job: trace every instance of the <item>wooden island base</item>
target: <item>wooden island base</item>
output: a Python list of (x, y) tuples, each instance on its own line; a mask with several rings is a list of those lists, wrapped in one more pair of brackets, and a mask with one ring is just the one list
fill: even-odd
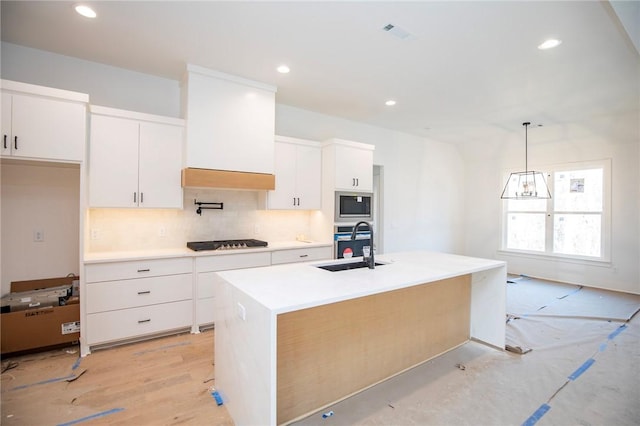
[(471, 274), (448, 279), (277, 315), (277, 423), (282, 424), (296, 420), (420, 364), (462, 344), (470, 339)]

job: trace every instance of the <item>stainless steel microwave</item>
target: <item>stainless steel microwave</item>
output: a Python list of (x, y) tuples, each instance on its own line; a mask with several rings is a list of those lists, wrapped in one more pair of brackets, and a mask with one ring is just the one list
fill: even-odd
[(373, 193), (335, 192), (335, 215), (334, 220), (337, 222), (351, 222), (363, 220), (368, 221), (373, 221)]

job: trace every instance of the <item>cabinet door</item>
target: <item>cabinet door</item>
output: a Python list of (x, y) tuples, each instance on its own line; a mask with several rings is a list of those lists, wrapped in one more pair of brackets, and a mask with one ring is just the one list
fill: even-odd
[(84, 149), (86, 138), (86, 108), (83, 104), (66, 101), (62, 101), (34, 96), (13, 94), (12, 99), (12, 123), (11, 127), (14, 140), (12, 156), (56, 160), (76, 161), (80, 162), (84, 160)]
[(316, 209), (321, 209), (321, 171), (322, 165), (320, 148), (299, 145), (296, 151), (296, 196), (299, 200), (299, 204), (298, 208), (307, 210)]
[(12, 137), (11, 126), (11, 104), (12, 99), (11, 95), (2, 92), (1, 119), (2, 142), (1, 148), (1, 152), (3, 156), (9, 156), (11, 153), (11, 149), (13, 141)]
[(136, 207), (138, 203), (138, 153), (139, 125), (137, 121), (119, 118), (97, 115), (93, 115), (91, 119), (90, 153), (89, 166), (89, 195), (91, 207)]
[(276, 190), (268, 192), (268, 209), (293, 209), (297, 208), (296, 191), (296, 160), (297, 146), (293, 144), (275, 142), (275, 184)]
[(139, 156), (139, 177), (140, 207), (171, 208), (181, 208), (183, 203), (181, 180), (182, 152), (183, 128), (178, 126), (157, 123), (143, 122), (140, 125)]
[(348, 146), (336, 145), (335, 149), (336, 181), (335, 183), (336, 189), (366, 191), (372, 191), (373, 185), (373, 152)]

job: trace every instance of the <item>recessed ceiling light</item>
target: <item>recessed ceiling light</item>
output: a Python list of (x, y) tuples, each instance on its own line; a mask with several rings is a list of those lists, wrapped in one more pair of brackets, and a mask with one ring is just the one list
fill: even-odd
[(96, 18), (97, 15), (95, 11), (90, 7), (89, 6), (80, 4), (81, 5), (76, 5), (75, 8), (76, 12), (85, 17), (90, 18)]
[(286, 65), (279, 65), (277, 69), (278, 72), (281, 73), (285, 74), (290, 72), (290, 68)]
[(562, 43), (561, 40), (555, 39), (548, 39), (538, 46), (538, 49), (543, 50), (550, 49), (556, 47)]
[(394, 100), (387, 100), (385, 103), (385, 105), (389, 106), (393, 106), (396, 105), (396, 101)]

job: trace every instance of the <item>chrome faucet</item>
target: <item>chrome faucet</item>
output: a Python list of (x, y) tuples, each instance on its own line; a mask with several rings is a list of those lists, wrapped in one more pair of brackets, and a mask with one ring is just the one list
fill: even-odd
[(359, 226), (363, 224), (368, 226), (370, 233), (370, 247), (368, 259), (363, 252), (363, 261), (368, 263), (368, 269), (375, 269), (374, 251), (373, 249), (374, 233), (373, 228), (369, 222), (363, 221), (359, 221), (354, 227), (351, 236), (351, 240), (355, 240)]

